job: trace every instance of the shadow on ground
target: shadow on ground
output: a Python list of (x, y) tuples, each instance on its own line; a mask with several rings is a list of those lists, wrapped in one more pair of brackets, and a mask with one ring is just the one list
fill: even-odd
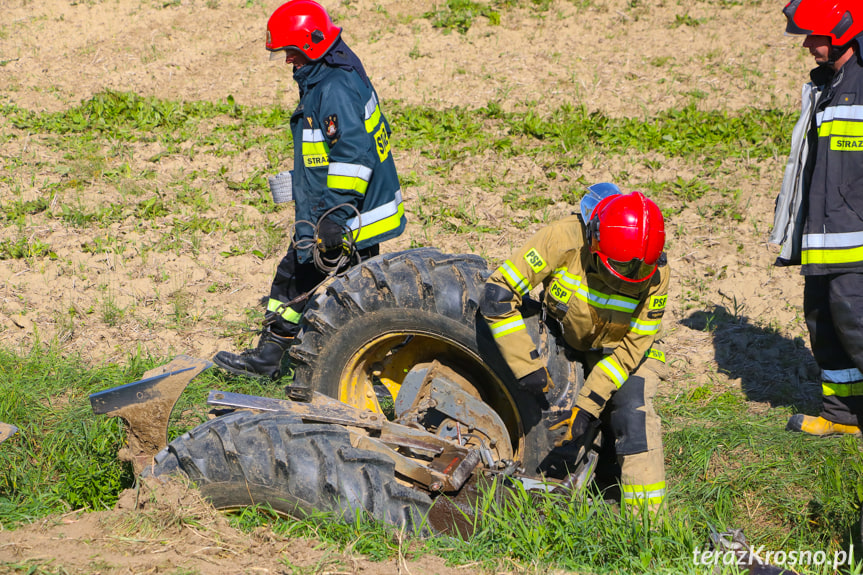
[(739, 379), (743, 392), (748, 400), (769, 403), (772, 407), (789, 406), (800, 412), (817, 414), (820, 409), (820, 398), (819, 369), (804, 340), (800, 338), (789, 339), (771, 330), (751, 324), (748, 317), (731, 315), (724, 306), (714, 306), (711, 310), (695, 312), (680, 323), (692, 329), (712, 333), (715, 357), (719, 371), (732, 379)]

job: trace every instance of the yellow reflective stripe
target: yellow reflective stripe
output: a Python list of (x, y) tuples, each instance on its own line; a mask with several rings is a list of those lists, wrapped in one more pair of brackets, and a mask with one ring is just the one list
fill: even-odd
[(327, 185), (330, 188), (355, 191), (361, 194), (365, 194), (372, 174), (372, 170), (365, 166), (357, 164), (341, 163), (331, 163), (328, 168)]
[(513, 290), (520, 295), (523, 296), (527, 294), (531, 291), (532, 287), (529, 282), (519, 271), (510, 260), (506, 260), (499, 270), (511, 288)]
[(825, 396), (849, 397), (856, 396), (863, 396), (863, 382), (850, 384), (846, 384), (824, 381), (826, 382), (822, 382), (822, 394)]
[(401, 224), (401, 219), (404, 215), (404, 207), (400, 190), (396, 190), (394, 200), (348, 220), (347, 225), (353, 232), (355, 242), (365, 241), (398, 228)]
[(371, 118), (365, 120), (365, 128), (368, 133), (372, 133), (375, 129), (380, 121), (381, 113), (379, 107), (376, 107), (374, 113)]
[(801, 260), (803, 264), (845, 264), (863, 261), (863, 246), (852, 248), (824, 250), (826, 249), (803, 249), (801, 256)]
[(851, 232), (810, 234), (804, 235), (802, 245), (802, 264), (842, 264), (863, 261), (863, 231)]
[(630, 330), (635, 333), (645, 335), (650, 335), (658, 333), (660, 329), (661, 320), (651, 321), (644, 321), (632, 320), (630, 324)]
[(624, 503), (641, 505), (645, 503), (650, 504), (657, 504), (663, 502), (666, 492), (666, 482), (662, 481), (653, 484), (631, 485), (621, 484), (621, 490), (623, 497)]
[(317, 167), (329, 165), (328, 148), (323, 133), (318, 129), (303, 129), (302, 134), (302, 145), (301, 150), (305, 167)]
[(822, 370), (822, 392), (824, 396), (850, 397), (857, 396), (863, 396), (863, 374), (856, 368), (849, 368), (840, 370)]
[(612, 356), (608, 356), (597, 364), (597, 366), (610, 376), (617, 388), (620, 388), (628, 378), (628, 374), (626, 374), (621, 366), (616, 362)]
[(573, 275), (568, 272), (566, 267), (561, 267), (554, 270), (554, 275), (562, 284), (566, 285), (569, 290), (576, 290), (581, 284), (581, 277)]
[(326, 156), (328, 154), (327, 145), (323, 142), (302, 142), (302, 155), (322, 155)]
[(804, 235), (802, 245), (802, 264), (842, 264), (863, 261), (863, 231), (851, 232), (808, 234)]
[(579, 285), (575, 292), (576, 297), (595, 307), (631, 313), (635, 310), (638, 304), (638, 300), (617, 295), (611, 296), (589, 288), (579, 282)]
[(334, 189), (347, 190), (354, 191), (360, 194), (365, 194), (369, 183), (360, 178), (352, 177), (327, 175), (327, 187)]
[(518, 331), (526, 329), (522, 316), (520, 314), (515, 317), (510, 318), (493, 323), (490, 326), (494, 339), (496, 339)]
[(836, 136), (863, 137), (863, 122), (842, 120), (834, 120), (822, 123), (819, 128), (818, 133), (819, 137)]
[(374, 131), (381, 119), (381, 113), (376, 96), (373, 93), (372, 95), (365, 105), (365, 128), (368, 133), (372, 133)]
[(595, 307), (633, 313), (639, 304), (639, 300), (619, 295), (608, 295), (596, 290), (592, 290), (582, 283), (582, 278), (569, 273), (565, 267), (555, 269), (553, 276), (569, 289), (574, 291), (575, 295), (580, 299)]
[(299, 324), (302, 318), (302, 314), (287, 306), (283, 307), (283, 302), (272, 298), (268, 300), (267, 311), (278, 314), (281, 317), (290, 323)]

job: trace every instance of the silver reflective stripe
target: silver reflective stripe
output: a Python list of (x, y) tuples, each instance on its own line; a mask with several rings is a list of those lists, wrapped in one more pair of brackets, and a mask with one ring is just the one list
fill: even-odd
[[(587, 293), (587, 299), (596, 306), (609, 309), (617, 309), (625, 311), (633, 312), (639, 303), (635, 300), (618, 296), (607, 295), (586, 287)], [(585, 289), (585, 285), (578, 288), (581, 295)]]
[(304, 142), (323, 142), (325, 141), (323, 133), (318, 129), (303, 129), (302, 136)]
[(378, 105), (378, 102), (375, 94), (373, 92), (371, 96), (367, 102), (365, 106), (365, 121), (371, 118), (375, 110)]
[(837, 119), (842, 120), (863, 120), (863, 106), (859, 105), (841, 106), (830, 107), (816, 115), (816, 121), (819, 126), (824, 122), (829, 122)]
[(360, 226), (360, 217), (362, 226), (367, 226), (397, 214), (399, 206), (402, 202), (402, 197), (400, 189), (396, 191), (394, 200), (371, 210), (371, 211), (362, 213), (361, 216), (352, 218), (347, 222), (348, 226), (351, 230), (357, 230)]
[(367, 182), (370, 180), (372, 173), (372, 169), (359, 164), (341, 163), (329, 163), (328, 175), (337, 176), (342, 176), (359, 178)]
[(519, 314), (518, 316), (497, 322), (492, 324), (491, 328), (493, 336), (496, 339), (522, 329), (526, 329), (522, 316)]
[(836, 370), (822, 370), (822, 381), (836, 383), (851, 383), (863, 381), (863, 374), (856, 368), (848, 368), (850, 369)]
[(615, 384), (618, 389), (625, 383), (628, 378), (628, 374), (624, 372), (621, 366), (615, 361), (613, 357), (609, 356), (597, 363), (597, 366), (607, 373)]
[(655, 334), (659, 332), (661, 324), (661, 321), (638, 321), (637, 319), (633, 319), (630, 323), (630, 329), (635, 332), (641, 334)]
[(848, 232), (844, 233), (808, 234), (803, 236), (803, 249), (837, 248), (858, 247), (863, 245), (863, 232)]

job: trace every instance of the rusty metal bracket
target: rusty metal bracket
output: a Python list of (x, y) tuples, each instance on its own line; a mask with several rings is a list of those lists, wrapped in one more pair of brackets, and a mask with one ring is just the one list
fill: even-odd
[(96, 414), (121, 417), (127, 424), (127, 446), (120, 450), (118, 457), (122, 460), (131, 462), (136, 473), (140, 472), (151, 463), (153, 456), (167, 445), (167, 430), (171, 411), (182, 393), (194, 377), (213, 365), (210, 361), (179, 355), (169, 363), (146, 372), (141, 380), (90, 395), (91, 407)]

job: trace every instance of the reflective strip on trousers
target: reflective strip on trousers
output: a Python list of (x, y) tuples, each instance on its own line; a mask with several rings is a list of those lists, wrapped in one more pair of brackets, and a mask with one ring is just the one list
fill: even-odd
[(665, 480), (657, 483), (642, 485), (630, 485), (622, 484), (621, 489), (624, 504), (632, 504), (641, 505), (645, 503), (650, 504), (658, 504), (662, 502), (665, 496), (666, 490), (666, 485)]
[(497, 339), (515, 332), (526, 329), (522, 316), (519, 314), (518, 316), (499, 321), (491, 324), (490, 327), (494, 339)]
[(286, 321), (295, 324), (299, 324), (302, 317), (301, 313), (296, 311), (290, 307), (284, 305), (284, 303), (276, 299), (268, 299), (267, 311), (277, 314)]
[(863, 396), (863, 374), (857, 368), (850, 368), (841, 370), (822, 370), (822, 392), (824, 396), (835, 396), (842, 397)]
[(372, 169), (359, 164), (341, 163), (331, 163), (328, 168), (327, 185), (330, 188), (354, 191), (365, 195), (372, 174)]
[(382, 235), (399, 227), (404, 213), (401, 191), (397, 189), (394, 200), (348, 220), (347, 225), (354, 233), (354, 242), (361, 242)]

